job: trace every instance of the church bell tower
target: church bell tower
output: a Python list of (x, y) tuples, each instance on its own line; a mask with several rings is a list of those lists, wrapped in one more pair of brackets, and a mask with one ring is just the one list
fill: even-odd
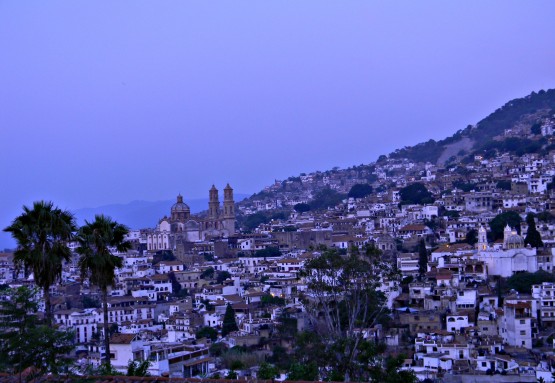
[(213, 184), (211, 188), (209, 191), (209, 208), (208, 215), (210, 220), (217, 220), (219, 215), (219, 210), (220, 206), (219, 201), (218, 191), (214, 185)]
[(235, 209), (233, 195), (233, 190), (228, 183), (224, 189), (224, 200), (223, 205), (224, 209), (223, 214), (224, 223), (224, 227), (228, 230), (229, 234), (235, 233)]

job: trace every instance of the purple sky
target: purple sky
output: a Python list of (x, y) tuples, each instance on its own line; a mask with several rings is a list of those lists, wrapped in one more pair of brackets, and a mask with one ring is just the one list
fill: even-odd
[(440, 139), (484, 117), (510, 99), (555, 86), (555, 1), (433, 1), (419, 2), (321, 1), (89, 1), (0, 1), (0, 6), (0, 171), (1, 178), (0, 227), (5, 227), (21, 210), (21, 205), (40, 199), (53, 200), (58, 206), (69, 209), (135, 200), (172, 199), (179, 191), (187, 198), (204, 197), (213, 182), (221, 189), (228, 182), (240, 193), (254, 193), (275, 180), (305, 172), (369, 163), (384, 153), (431, 138)]

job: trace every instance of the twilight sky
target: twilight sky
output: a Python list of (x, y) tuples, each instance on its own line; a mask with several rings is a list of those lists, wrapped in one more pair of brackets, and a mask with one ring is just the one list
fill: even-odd
[(40, 199), (52, 200), (61, 207), (71, 209), (140, 200), (172, 199), (179, 191), (187, 198), (204, 197), (213, 182), (221, 189), (228, 181), (238, 193), (254, 193), (275, 180), (305, 172), (372, 162), (381, 154), (431, 138), (440, 139), (484, 117), (510, 99), (555, 86), (555, 1), (324, 1), (116, 1), (0, 1), (0, 174), (1, 178), (0, 227), (5, 227), (21, 210), (21, 205)]

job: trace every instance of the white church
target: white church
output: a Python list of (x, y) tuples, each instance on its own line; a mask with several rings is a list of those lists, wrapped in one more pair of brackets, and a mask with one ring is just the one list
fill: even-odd
[(474, 258), (484, 262), (487, 267), (487, 273), (494, 276), (509, 277), (518, 272), (537, 272), (539, 268), (537, 249), (530, 246), (524, 246), (524, 240), (521, 236), (517, 234), (516, 230), (512, 229), (507, 225), (504, 230), (504, 237), (502, 247), (500, 244), (488, 245), (486, 229), (483, 226), (479, 227), (477, 249)]

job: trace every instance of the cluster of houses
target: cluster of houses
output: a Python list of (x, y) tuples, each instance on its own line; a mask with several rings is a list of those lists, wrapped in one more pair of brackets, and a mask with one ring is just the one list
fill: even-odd
[[(389, 325), (366, 329), (363, 333), (387, 344), (392, 352), (404, 352), (408, 357), (403, 367), (414, 371), (420, 379), (447, 379), (451, 376), (497, 375), (497, 381), (551, 381), (555, 363), (552, 340), (555, 333), (555, 284), (547, 281), (533, 286), (529, 294), (514, 292), (501, 296), (501, 281), (518, 273), (554, 272), (555, 265), (555, 218), (550, 214), (555, 208), (555, 152), (517, 156), (506, 153), (489, 159), (477, 156), (466, 164), (446, 165), (421, 164), (404, 159), (386, 158), (370, 165), (309, 174), (276, 183), (248, 200), (233, 206), (243, 215), (276, 210), (288, 212), (285, 219), (268, 220), (249, 233), (237, 231), (232, 220), (232, 188), (225, 188), (225, 216), (218, 213), (217, 189), (211, 190), (211, 216), (192, 225), (188, 208), (181, 197), (155, 229), (135, 230), (127, 235), (134, 249), (120, 255), (124, 261), (108, 298), (112, 366), (124, 372), (130, 360), (149, 360), (151, 374), (175, 377), (212, 377), (220, 367), (209, 351), (213, 342), (270, 350), (267, 340), (275, 337), (283, 317), (293, 318), (299, 331), (311, 328), (300, 297), (308, 288), (302, 273), (306, 261), (317, 256), (324, 246), (344, 253), (355, 247), (373, 246), (381, 251), (383, 259), (396, 265), (400, 278), (382, 282), (392, 320)], [(55, 324), (75, 332), (77, 366), (98, 365), (105, 353), (102, 343), (104, 321), (97, 289), (80, 280), (76, 262), (65, 264), (61, 283), (52, 288)], [(362, 198), (348, 198), (325, 210), (296, 212), (291, 207), (308, 202), (324, 187), (345, 194), (356, 184), (372, 184), (374, 192)], [(33, 278), (15, 270), (11, 252), (0, 254), (0, 284), (17, 285), (33, 283)], [(519, 228), (505, 226), (502, 240), (488, 240), (489, 223), (500, 213), (515, 211), (523, 220)], [(422, 183), (435, 199), (427, 204), (403, 204), (401, 190), (414, 182)], [(532, 212), (544, 246), (536, 248), (524, 243), (528, 227), (523, 219)], [(233, 308), (237, 330), (223, 336), (221, 332), (227, 307)], [(206, 327), (217, 329), (216, 339), (199, 335)], [(427, 249), (426, 263), (421, 259), (422, 244)], [(194, 232), (194, 241), (186, 236)]]

